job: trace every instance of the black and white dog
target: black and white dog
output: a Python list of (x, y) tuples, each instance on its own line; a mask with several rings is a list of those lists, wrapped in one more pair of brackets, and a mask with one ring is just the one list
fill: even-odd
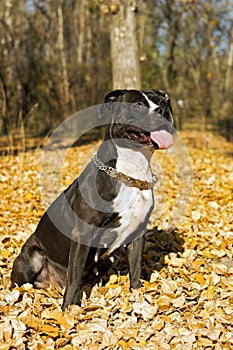
[(105, 102), (100, 109), (104, 114), (106, 108), (111, 114), (111, 121), (107, 128), (104, 139), (100, 146), (96, 155), (80, 175), (51, 205), (42, 217), (35, 231), (25, 243), (19, 255), (14, 262), (11, 276), (12, 284), (21, 285), (28, 282), (39, 288), (46, 288), (52, 283), (59, 287), (66, 287), (62, 309), (71, 304), (80, 304), (80, 292), (84, 281), (92, 270), (102, 275), (106, 270), (107, 263), (112, 252), (117, 248), (124, 245), (126, 249), (131, 288), (137, 288), (141, 286), (140, 282), (142, 265), (142, 256), (144, 244), (143, 234), (153, 208), (153, 196), (152, 187), (156, 180), (153, 176), (150, 166), (150, 159), (155, 149), (166, 149), (173, 145), (173, 121), (171, 104), (168, 95), (160, 90), (150, 89), (146, 90), (114, 90), (105, 96)]

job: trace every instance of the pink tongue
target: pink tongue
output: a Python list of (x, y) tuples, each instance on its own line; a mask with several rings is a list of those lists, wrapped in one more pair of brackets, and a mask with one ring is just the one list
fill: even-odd
[(173, 138), (171, 134), (164, 130), (159, 130), (161, 131), (156, 131), (151, 133), (150, 135), (152, 140), (159, 146), (159, 149), (166, 149), (172, 146), (173, 144)]

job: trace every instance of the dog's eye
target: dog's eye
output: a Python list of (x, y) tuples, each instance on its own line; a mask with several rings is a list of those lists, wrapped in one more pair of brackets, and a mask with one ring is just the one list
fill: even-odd
[(145, 107), (145, 106), (142, 102), (138, 102), (134, 104), (135, 107), (139, 109), (141, 109)]

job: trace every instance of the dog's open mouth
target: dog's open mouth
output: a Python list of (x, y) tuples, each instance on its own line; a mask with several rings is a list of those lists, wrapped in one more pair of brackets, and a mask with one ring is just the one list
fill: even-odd
[(134, 131), (128, 131), (128, 134), (131, 139), (142, 144), (149, 145), (147, 146), (152, 146), (156, 149), (166, 149), (172, 146), (173, 144), (173, 137), (168, 131), (164, 130), (160, 130), (152, 132), (144, 132), (138, 131), (132, 130)]

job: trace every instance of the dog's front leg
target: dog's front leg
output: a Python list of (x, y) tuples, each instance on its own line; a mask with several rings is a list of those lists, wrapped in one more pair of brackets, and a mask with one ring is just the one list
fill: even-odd
[(80, 304), (80, 292), (82, 285), (82, 281), (86, 262), (90, 247), (80, 244), (74, 241), (71, 241), (70, 248), (69, 257), (69, 261), (67, 275), (67, 279), (65, 292), (63, 301), (62, 310), (63, 310), (68, 306), (72, 304)]
[(142, 257), (144, 246), (144, 238), (143, 236), (127, 245), (126, 249), (127, 251), (127, 257), (128, 267), (130, 279), (130, 288), (135, 289), (140, 288), (141, 284), (140, 280), (142, 272)]

